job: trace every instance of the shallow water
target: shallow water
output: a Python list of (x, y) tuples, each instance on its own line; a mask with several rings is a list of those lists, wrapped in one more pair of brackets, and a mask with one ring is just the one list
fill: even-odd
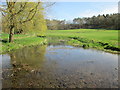
[(118, 55), (116, 54), (106, 53), (106, 52), (90, 49), (86, 49), (65, 45), (54, 45), (46, 46), (48, 45), (44, 45), (42, 46), (30, 47), (26, 47), (7, 54), (2, 55), (2, 64), (3, 72), (2, 77), (3, 75), (2, 84), (3, 88), (13, 87), (16, 88), (24, 87), (22, 88), (31, 87), (38, 88), (36, 87), (45, 88), (86, 88), (84, 87), (91, 88), (106, 88), (110, 87), (114, 88), (118, 87)]

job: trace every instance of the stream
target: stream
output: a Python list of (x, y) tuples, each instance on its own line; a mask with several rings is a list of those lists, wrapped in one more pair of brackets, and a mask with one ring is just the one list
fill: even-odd
[(117, 88), (118, 86), (118, 56), (120, 56), (116, 54), (106, 53), (107, 52), (91, 49), (85, 49), (83, 48), (66, 45), (43, 45), (41, 46), (27, 47), (5, 54), (1, 55), (2, 57), (2, 87), (5, 88), (102, 88)]

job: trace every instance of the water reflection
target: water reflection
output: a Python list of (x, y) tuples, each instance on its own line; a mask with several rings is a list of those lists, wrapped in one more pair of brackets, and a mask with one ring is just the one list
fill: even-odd
[[(32, 81), (31, 79), (27, 79), (31, 77), (30, 75), (29, 77), (29, 73), (31, 73), (35, 71), (35, 70), (39, 68), (39, 70), (42, 66), (43, 65), (44, 65), (45, 58), (44, 56), (46, 52), (46, 47), (48, 46), (44, 45), (43, 46), (31, 47), (26, 47), (22, 49), (17, 50), (8, 54), (2, 56), (2, 60), (3, 64), (2, 66), (3, 70), (4, 71), (2, 77), (3, 75), (4, 80), (3, 81), (3, 87), (16, 87), (23, 86), (27, 87), (27, 86), (23, 84), (27, 83), (26, 81), (30, 82), (30, 80)], [(23, 82), (25, 83), (22, 83)], [(22, 84), (24, 85), (21, 85)]]
[(43, 65), (45, 58), (44, 56), (46, 52), (46, 47), (48, 46), (44, 45), (42, 46), (32, 47), (28, 47), (21, 49), (9, 54), (12, 61), (12, 62), (15, 61), (16, 61), (16, 63), (22, 64), (26, 64), (32, 67), (33, 68), (39, 68)]
[[(92, 88), (96, 87), (100, 88), (101, 87), (117, 87), (118, 85), (118, 55), (116, 55), (100, 51), (89, 49), (77, 48), (77, 47), (62, 45), (52, 45), (48, 46), (44, 45), (43, 46), (29, 47), (27, 47), (5, 55), (3, 55), (3, 82), (3, 87), (15, 87), (13, 88), (20, 87), (25, 87), (23, 88), (30, 87), (35, 87), (33, 88), (40, 87), (53, 88), (57, 87), (64, 88), (66, 87), (73, 88), (79, 87), (77, 88), (88, 87)], [(19, 67), (14, 66), (14, 61), (18, 66)], [(18, 64), (23, 65), (20, 68)]]

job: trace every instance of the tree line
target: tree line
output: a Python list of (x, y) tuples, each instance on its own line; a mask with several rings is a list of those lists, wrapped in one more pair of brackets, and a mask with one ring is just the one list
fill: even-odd
[(75, 29), (82, 29), (80, 28), (87, 29), (109, 29), (120, 30), (120, 14), (116, 13), (117, 14), (108, 14), (104, 15), (106, 14), (91, 17), (87, 17), (81, 18), (77, 17), (79, 18), (74, 18), (72, 21), (60, 20), (53, 19), (53, 20), (46, 19), (48, 29), (51, 30), (60, 30)]

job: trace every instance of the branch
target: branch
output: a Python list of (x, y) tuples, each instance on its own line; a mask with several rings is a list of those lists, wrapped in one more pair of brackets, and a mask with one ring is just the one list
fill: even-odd
[(10, 2), (7, 0), (6, 0), (8, 8), (9, 8), (9, 6)]
[[(29, 11), (29, 13), (27, 19), (24, 21), (20, 23), (25, 23), (25, 22), (31, 21), (35, 15), (37, 11), (37, 9), (40, 3), (39, 1), (35, 8)], [(29, 17), (31, 12), (32, 12), (34, 9), (35, 11), (34, 13), (30, 19)], [(29, 19), (28, 19), (29, 18)]]
[(46, 6), (44, 7), (47, 8), (54, 5), (56, 2), (53, 2), (53, 3)]
[(2, 14), (5, 18), (5, 15), (2, 11)]
[(8, 11), (1, 8), (0, 7), (0, 12), (8, 13)]
[(23, 7), (22, 3), (20, 8), (23, 8), (21, 9), (16, 13), (14, 13), (14, 15), (18, 14), (23, 11), (26, 6), (27, 2), (26, 1)]

